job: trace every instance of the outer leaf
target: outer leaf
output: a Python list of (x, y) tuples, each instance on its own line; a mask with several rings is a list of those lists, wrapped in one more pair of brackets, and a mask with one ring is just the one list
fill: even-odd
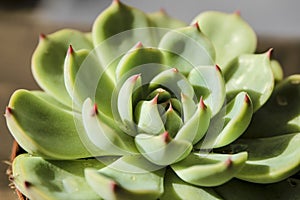
[(103, 68), (100, 64), (98, 59), (93, 50), (92, 52), (85, 50), (75, 51), (70, 45), (67, 55), (65, 59), (64, 68), (64, 77), (65, 85), (69, 94), (72, 98), (73, 107), (77, 110), (81, 110), (82, 105), (86, 98), (93, 98), (99, 105), (99, 109), (107, 115), (112, 117), (111, 108), (111, 102), (112, 92), (116, 86), (114, 84), (107, 75)]
[(167, 170), (165, 177), (164, 183), (164, 187), (165, 189), (164, 193), (160, 198), (160, 200), (171, 200), (169, 199), (176, 200), (180, 200), (184, 199), (189, 200), (194, 200), (195, 198), (199, 198), (207, 200), (218, 200), (222, 199), (212, 188), (200, 187), (196, 187), (198, 186), (191, 185), (183, 181), (172, 172), (172, 170)]
[[(73, 159), (89, 157), (90, 153), (82, 143), (77, 131), (74, 118), (77, 114), (72, 115), (69, 111), (62, 109), (52, 102), (50, 103), (44, 100), (46, 98), (41, 98), (33, 93), (25, 90), (18, 90), (12, 95), (9, 106), (6, 110), (7, 125), (16, 140), (20, 146), (30, 153), (36, 155), (41, 155), (46, 158), (65, 159)], [(65, 145), (67, 144), (73, 144), (71, 145)]]
[(246, 91), (249, 95), (252, 101), (254, 111), (256, 111), (267, 101), (271, 94), (274, 86), (274, 79), (270, 64), (270, 51), (266, 52), (268, 53), (253, 55), (244, 55), (240, 56), (231, 62), (225, 70), (223, 70), (226, 84), (227, 99), (231, 99), (238, 93), (242, 91)]
[(34, 77), (42, 89), (53, 96), (61, 102), (67, 105), (71, 105), (71, 99), (66, 89), (64, 82), (64, 68), (63, 70), (65, 56), (68, 48), (71, 43), (76, 50), (81, 49), (92, 49), (92, 45), (85, 35), (75, 30), (65, 29), (49, 35), (41, 37), (39, 44), (34, 53), (32, 59), (32, 70)]
[(264, 200), (268, 199), (273, 200), (279, 200), (286, 199), (295, 200), (300, 198), (300, 181), (296, 179), (290, 178), (288, 179), (277, 183), (271, 184), (257, 184), (239, 180), (234, 179), (218, 187), (214, 188), (224, 199), (236, 200), (240, 200), (242, 199), (247, 200), (251, 200), (255, 199), (260, 200)]
[(99, 168), (103, 167), (103, 164), (94, 159), (77, 160), (69, 161), (47, 161), (40, 157), (37, 157), (26, 154), (22, 154), (15, 158), (12, 166), (13, 170), (14, 184), (21, 192), (31, 199), (46, 200), (66, 200), (64, 199), (77, 200), (87, 199), (94, 200), (100, 200), (100, 198), (90, 187), (86, 182), (84, 176), (84, 168), (93, 166)]
[(200, 66), (202, 67), (197, 67), (195, 68), (189, 73), (188, 78), (189, 81), (192, 85), (195, 91), (197, 97), (199, 100), (201, 96), (206, 104), (210, 107), (213, 116), (217, 114), (220, 110), (224, 103), (225, 97), (225, 82), (224, 82), (222, 74), (219, 67), (218, 66), (212, 67), (214, 66)]
[[(245, 92), (241, 92), (230, 102), (223, 109), (218, 115), (215, 119), (223, 122), (223, 127), (220, 133), (215, 137), (211, 137), (203, 141), (196, 145), (196, 149), (204, 149), (213, 147), (214, 148), (218, 148), (229, 144), (241, 136), (247, 128), (251, 120), (252, 116), (253, 109), (251, 101), (249, 97)], [(214, 125), (215, 122), (211, 124)]]
[(272, 95), (267, 103), (254, 115), (253, 120), (244, 136), (246, 137), (267, 137), (285, 134), (289, 133), (300, 132), (300, 105), (299, 101), (300, 97), (300, 75), (293, 75), (280, 82), (276, 87)]
[(172, 168), (179, 177), (186, 182), (200, 186), (215, 186), (220, 185), (228, 181), (234, 177), (243, 167), (247, 159), (247, 153), (245, 152), (232, 155), (216, 154), (197, 154), (195, 153), (191, 154), (185, 159), (180, 162), (171, 165)]
[(122, 155), (129, 154), (135, 152), (133, 140), (131, 137), (121, 131), (115, 123), (115, 122), (106, 116), (98, 110), (95, 107), (90, 99), (87, 99), (84, 103), (82, 109), (82, 116), (84, 127), (89, 138), (100, 150), (108, 152), (112, 155)]
[(192, 150), (192, 146), (189, 142), (182, 140), (172, 140), (167, 132), (163, 133), (163, 134), (156, 136), (144, 134), (140, 134), (135, 137), (135, 142), (138, 149), (142, 154), (145, 158), (146, 158), (151, 162), (155, 164), (165, 166), (181, 160), (187, 156), (191, 151)]
[(299, 146), (300, 140), (300, 133), (291, 134), (267, 138), (247, 139), (242, 139), (237, 142), (238, 145), (246, 146), (249, 153), (249, 158), (246, 163), (245, 167), (238, 173), (237, 178), (252, 182), (259, 183), (271, 183), (280, 181), (290, 176), (300, 170), (300, 150)]
[[(86, 169), (85, 172), (86, 180), (90, 185), (102, 198), (110, 200), (119, 199), (133, 200), (138, 199), (155, 199), (163, 193), (163, 170), (155, 172), (148, 172), (140, 173), (128, 172), (128, 168), (131, 165), (136, 168), (133, 164), (137, 161), (139, 166), (141, 162), (131, 157), (126, 157), (125, 159), (121, 158), (123, 162), (123, 166), (125, 171), (119, 171), (119, 170), (109, 166), (99, 171), (92, 169)], [(120, 161), (118, 166), (120, 168)]]
[(280, 64), (277, 60), (271, 60), (271, 68), (276, 82), (277, 81), (282, 81), (283, 77), (284, 77), (283, 70)]
[(242, 19), (238, 13), (230, 14), (223, 13), (214, 11), (208, 11), (201, 14), (194, 19), (192, 23), (198, 22), (202, 32), (211, 40), (216, 51), (216, 62), (223, 70), (231, 60), (240, 55), (247, 53), (253, 53), (256, 48), (257, 39), (255, 33), (251, 27)]
[(214, 65), (215, 57), (215, 52), (214, 48), (212, 44), (199, 29), (198, 24), (196, 24), (193, 26), (185, 27), (177, 30), (168, 32), (160, 41), (159, 48), (163, 50), (165, 56), (166, 62), (168, 66), (177, 68), (181, 73), (186, 74), (190, 72), (192, 68), (204, 65)]

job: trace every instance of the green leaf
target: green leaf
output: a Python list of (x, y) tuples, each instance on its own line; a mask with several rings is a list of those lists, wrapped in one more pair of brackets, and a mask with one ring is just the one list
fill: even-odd
[(84, 176), (84, 169), (87, 167), (92, 167), (100, 168), (104, 165), (95, 159), (90, 159), (66, 161), (48, 161), (42, 158), (26, 154), (21, 154), (14, 159), (12, 166), (13, 170), (14, 184), (24, 195), (31, 199), (64, 200), (64, 199), (77, 200), (86, 199), (95, 200), (99, 200), (101, 199), (86, 182)]
[(150, 101), (141, 101), (136, 105), (135, 110), (135, 121), (137, 122), (138, 130), (139, 133), (142, 132), (152, 135), (157, 135), (165, 131), (163, 119), (162, 121), (157, 102), (158, 98), (158, 94)]
[(205, 105), (202, 99), (200, 101), (197, 109), (193, 116), (184, 124), (175, 137), (176, 138), (174, 139), (187, 141), (193, 144), (195, 144), (203, 137), (207, 130), (209, 126), (211, 116), (211, 112), (209, 108)]
[(238, 179), (234, 179), (222, 185), (215, 188), (214, 189), (217, 193), (221, 195), (224, 199), (235, 200), (239, 200), (243, 199), (248, 200), (256, 199), (261, 200), (266, 199), (275, 200), (279, 200), (286, 199), (295, 200), (300, 198), (300, 181), (296, 179), (290, 178), (288, 179), (277, 183), (271, 184), (257, 184), (239, 180)]
[(247, 92), (252, 100), (254, 113), (256, 111), (267, 101), (271, 94), (274, 86), (274, 79), (270, 63), (270, 50), (266, 53), (262, 54), (252, 54), (242, 55), (237, 58), (230, 63), (227, 68), (223, 70), (226, 84), (226, 88), (227, 98), (230, 100), (240, 92), (243, 91)]
[(170, 102), (168, 110), (165, 112), (163, 118), (165, 118), (166, 119), (165, 124), (165, 129), (167, 130), (171, 137), (175, 137), (175, 136), (182, 126), (183, 124), (183, 122), (181, 118), (173, 108), (172, 106), (172, 102), (171, 104)]
[(198, 22), (199, 25), (202, 32), (211, 40), (216, 51), (216, 62), (221, 68), (223, 70), (231, 60), (243, 54), (252, 53), (256, 50), (257, 39), (255, 33), (251, 27), (242, 19), (238, 13), (228, 14), (220, 12), (214, 11), (209, 11), (202, 13), (194, 19), (192, 23)]
[(226, 96), (225, 89), (225, 82), (224, 82), (222, 74), (219, 67), (218, 66), (212, 67), (214, 66), (203, 66), (199, 67), (196, 67), (190, 72), (188, 76), (188, 80), (192, 85), (195, 91), (197, 97), (199, 100), (201, 96), (202, 97), (206, 105), (208, 105), (212, 112), (212, 116), (216, 115), (220, 110), (224, 103), (225, 97)]
[(40, 98), (39, 95), (35, 95), (35, 93), (24, 90), (17, 90), (12, 96), (8, 107), (6, 110), (7, 125), (12, 134), (20, 146), (29, 153), (36, 155), (40, 155), (46, 158), (65, 159), (74, 159), (87, 157), (91, 156), (90, 152), (85, 147), (82, 143), (81, 138), (79, 137), (77, 128), (74, 120), (78, 115), (62, 108), (58, 107), (58, 103), (53, 103), (54, 99), (51, 102), (45, 101), (49, 98)]
[(140, 134), (135, 137), (135, 142), (138, 149), (141, 154), (151, 162), (155, 164), (165, 166), (181, 160), (187, 156), (191, 151), (192, 150), (192, 146), (189, 142), (182, 140), (177, 140), (170, 138), (170, 136), (167, 131), (164, 133), (156, 136), (145, 134)]
[(200, 197), (201, 199), (210, 200), (221, 200), (222, 198), (215, 192), (213, 188), (201, 187), (189, 184), (183, 181), (175, 174), (170, 170), (167, 169), (164, 182), (164, 190), (165, 188), (164, 194), (158, 199), (163, 200), (171, 200), (169, 199), (176, 200), (180, 200), (184, 199), (189, 200), (193, 200), (197, 197)]
[(208, 187), (220, 185), (228, 181), (234, 177), (243, 167), (247, 159), (247, 152), (244, 152), (236, 154), (231, 155), (221, 154), (201, 154), (194, 153), (190, 154), (187, 158), (175, 164), (171, 165), (172, 168), (179, 177), (183, 180), (189, 183), (200, 186), (204, 186)]
[(64, 68), (64, 80), (66, 88), (69, 94), (72, 98), (73, 108), (80, 111), (83, 103), (87, 98), (93, 98), (99, 105), (99, 109), (107, 115), (112, 117), (111, 108), (111, 102), (112, 92), (116, 86), (114, 84), (107, 75), (103, 68), (100, 64), (97, 56), (94, 51), (91, 52), (86, 50), (82, 50), (76, 51), (70, 45), (68, 53), (65, 59)]
[(107, 199), (147, 199), (155, 199), (160, 196), (163, 192), (163, 183), (164, 169), (155, 169), (157, 166), (154, 167), (155, 171), (149, 171), (149, 167), (151, 168), (153, 164), (150, 163), (140, 156), (127, 156), (119, 159), (106, 167), (101, 169), (98, 171), (94, 169), (86, 169), (85, 172), (86, 180), (90, 185), (102, 198)]
[(64, 29), (49, 35), (41, 37), (40, 41), (33, 55), (32, 60), (32, 72), (35, 79), (41, 88), (53, 96), (61, 102), (67, 105), (72, 105), (71, 99), (68, 93), (64, 83), (64, 62), (67, 51), (71, 44), (75, 50), (85, 49), (90, 50), (94, 47), (92, 45), (84, 34), (78, 31), (69, 29)]
[(82, 109), (82, 118), (85, 130), (87, 135), (92, 143), (93, 143), (101, 150), (106, 152), (110, 155), (123, 155), (130, 154), (136, 152), (136, 150), (134, 147), (133, 138), (121, 131), (112, 119), (107, 117), (107, 116), (97, 109), (90, 99), (87, 99), (84, 103)]
[(271, 67), (274, 77), (275, 81), (279, 81), (278, 82), (283, 80), (284, 74), (283, 75), (283, 70), (280, 64), (277, 60), (271, 60)]
[(165, 60), (166, 65), (176, 68), (183, 74), (187, 74), (195, 67), (209, 65), (214, 65), (215, 59), (215, 51), (213, 45), (199, 29), (198, 24), (186, 27), (169, 32), (162, 38), (158, 47), (164, 52)]
[[(196, 145), (195, 148), (200, 149), (218, 148), (229, 144), (240, 137), (244, 132), (247, 128), (251, 120), (252, 116), (253, 109), (251, 101), (247, 93), (241, 91), (232, 101), (227, 104), (213, 120), (213, 122), (209, 125), (213, 126), (217, 123), (223, 123), (223, 127), (219, 133), (214, 137), (210, 137), (206, 138), (201, 142)], [(214, 120), (217, 120), (221, 122), (215, 122)], [(209, 131), (208, 134), (212, 134)]]
[(165, 28), (174, 29), (186, 26), (187, 25), (183, 22), (174, 18), (173, 18), (166, 13), (165, 10), (160, 10), (160, 11), (152, 13), (147, 14), (148, 18), (150, 19), (151, 25), (153, 25), (156, 27)]
[(261, 137), (267, 137), (285, 134), (297, 132), (300, 132), (300, 103), (299, 105), (300, 97), (300, 75), (293, 75), (289, 77), (278, 83), (273, 91), (272, 95), (268, 101), (261, 109), (256, 112), (250, 125), (247, 131), (243, 136), (250, 138)]
[[(141, 43), (138, 43), (122, 57), (116, 69), (116, 74), (117, 80), (120, 80), (124, 74), (127, 78), (131, 75), (130, 71), (134, 68), (146, 68), (144, 67), (154, 68), (158, 65), (159, 65), (163, 63), (163, 55), (161, 51), (157, 49), (153, 48), (144, 48)], [(130, 73), (130, 75), (126, 74), (126, 73)]]
[(280, 181), (292, 175), (300, 170), (300, 150), (299, 146), (300, 140), (300, 133), (294, 133), (280, 136), (276, 136), (267, 138), (245, 139), (241, 139), (236, 142), (236, 144), (246, 146), (249, 153), (249, 157), (243, 169), (239, 173), (236, 177), (240, 179), (252, 182), (259, 183), (271, 183)]

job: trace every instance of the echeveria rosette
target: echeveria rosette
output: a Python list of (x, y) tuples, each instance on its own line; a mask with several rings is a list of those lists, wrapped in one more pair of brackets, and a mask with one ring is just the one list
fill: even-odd
[(299, 198), (299, 179), (291, 177), (300, 170), (300, 106), (300, 75), (294, 75), (282, 80), (282, 71), (277, 61), (270, 61), (271, 50), (261, 54), (255, 54), (256, 36), (251, 28), (237, 13), (206, 12), (198, 16), (189, 26), (168, 16), (163, 12), (147, 14), (115, 0), (95, 21), (91, 34), (67, 29), (48, 35), (41, 35), (39, 44), (32, 58), (33, 76), (44, 91), (17, 90), (12, 96), (6, 111), (7, 125), (19, 145), (29, 153), (20, 155), (13, 161), (13, 181), (17, 188), (31, 199), (196, 199), (241, 199), (246, 195), (257, 198)]

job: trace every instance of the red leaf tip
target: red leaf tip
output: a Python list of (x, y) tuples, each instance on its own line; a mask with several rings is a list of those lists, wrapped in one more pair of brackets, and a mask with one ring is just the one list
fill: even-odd
[(250, 104), (250, 100), (251, 102), (249, 95), (247, 94), (246, 93), (244, 99), (247, 104)]
[(32, 184), (30, 182), (26, 181), (24, 181), (24, 184), (25, 188), (28, 188), (32, 186)]
[(136, 82), (139, 77), (141, 77), (141, 74), (135, 74), (137, 75), (133, 75), (132, 78), (132, 82)]
[(46, 39), (47, 36), (43, 33), (40, 33), (39, 37), (40, 41)]
[(165, 9), (164, 8), (160, 8), (159, 12), (163, 14), (163, 15), (167, 15), (167, 13)]
[(200, 33), (200, 27), (198, 22), (196, 22), (193, 24), (193, 28), (194, 26)]
[(159, 93), (157, 93), (155, 97), (151, 100), (151, 102), (153, 105), (157, 104), (159, 95)]
[(228, 167), (226, 168), (230, 168), (232, 166), (233, 162), (231, 158), (229, 158), (225, 161), (225, 165)]
[(171, 138), (168, 132), (166, 130), (162, 135), (163, 139), (165, 143), (169, 143), (171, 140)]
[(11, 115), (12, 113), (12, 108), (8, 107), (6, 107), (5, 117), (6, 116), (7, 117)]
[(74, 49), (73, 49), (72, 45), (69, 45), (68, 51), (68, 55), (69, 53), (70, 55), (74, 53)]
[(203, 98), (201, 95), (199, 105), (201, 109), (206, 110), (207, 108), (207, 107), (204, 102)]
[(172, 71), (176, 73), (179, 72), (177, 68), (172, 68)]
[(143, 46), (142, 42), (139, 41), (135, 46), (136, 49), (140, 48), (144, 47)]
[(120, 0), (114, 0), (111, 2), (119, 4), (120, 2)]
[(234, 15), (241, 16), (241, 11), (240, 10), (237, 10), (233, 13), (236, 14)]
[(217, 65), (215, 65), (215, 66), (218, 72), (219, 70), (220, 74), (222, 72), (220, 67)]
[(98, 108), (97, 104), (94, 104), (92, 112), (92, 116), (94, 116), (98, 115), (99, 111), (98, 113)]

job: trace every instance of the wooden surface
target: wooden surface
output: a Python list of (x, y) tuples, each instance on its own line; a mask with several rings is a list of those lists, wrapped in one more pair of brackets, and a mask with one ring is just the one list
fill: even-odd
[[(4, 113), (5, 108), (8, 102), (9, 98), (13, 91), (19, 88), (34, 89), (38, 88), (31, 74), (30, 67), (30, 60), (34, 49), (38, 41), (38, 35), (42, 32), (47, 34), (56, 30), (62, 27), (73, 27), (88, 30), (86, 26), (78, 25), (72, 25), (39, 23), (27, 13), (0, 13), (0, 112)], [(300, 35), (298, 39), (275, 38), (267, 37), (260, 37), (258, 52), (262, 52), (267, 51), (270, 47), (274, 48), (274, 52), (273, 56), (280, 60), (285, 70), (285, 74), (300, 73)], [(0, 159), (1, 161), (8, 160), (12, 143), (12, 139), (6, 127), (4, 117), (0, 117)], [(9, 183), (5, 174), (7, 165), (0, 161), (0, 199), (3, 200), (9, 200), (16, 199), (16, 195), (9, 189), (8, 185)]]

